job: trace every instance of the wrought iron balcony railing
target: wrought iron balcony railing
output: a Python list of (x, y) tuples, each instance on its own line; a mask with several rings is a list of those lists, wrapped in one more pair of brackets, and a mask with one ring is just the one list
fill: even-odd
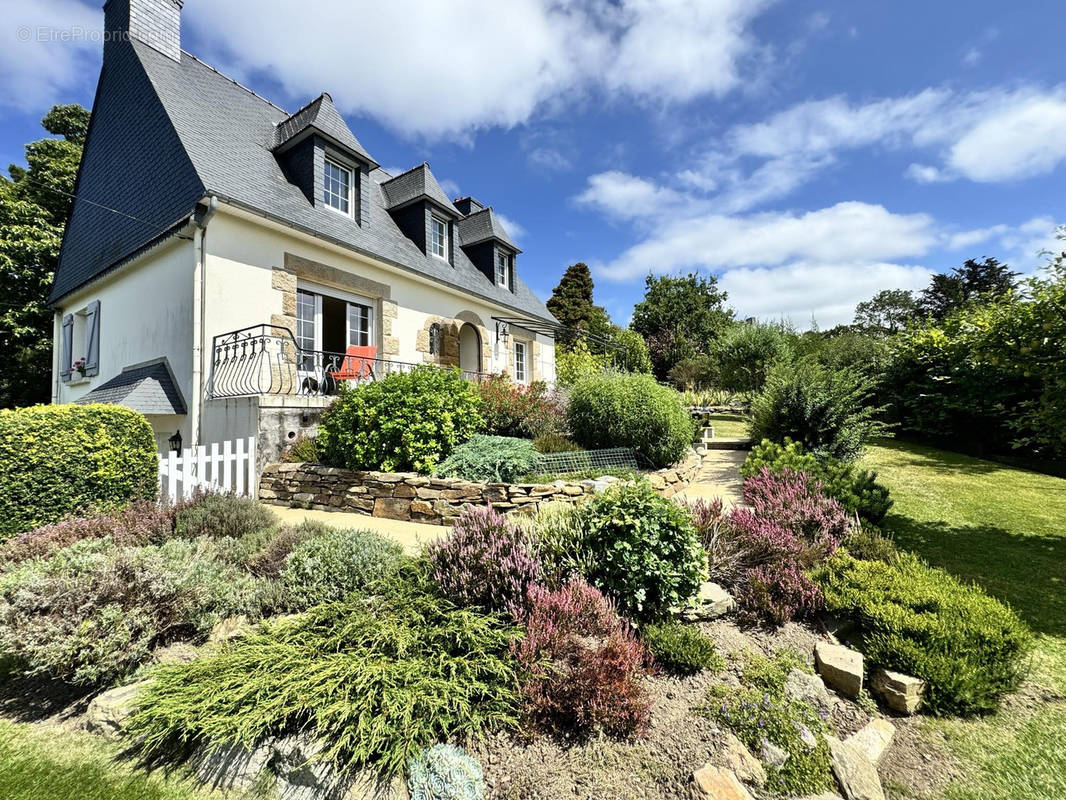
[[(214, 337), (210, 397), (222, 398), (258, 395), (287, 395), (326, 396), (336, 394), (342, 383), (358, 383), (378, 380), (391, 374), (408, 372), (420, 365), (374, 357), (307, 349), (299, 346), (291, 330), (281, 326), (260, 324)], [(488, 375), (480, 372), (463, 372), (468, 380), (480, 380)]]

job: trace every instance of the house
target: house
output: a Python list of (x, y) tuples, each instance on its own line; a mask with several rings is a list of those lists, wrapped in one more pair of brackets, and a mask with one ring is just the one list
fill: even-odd
[(517, 381), (554, 380), (554, 318), (520, 278), (520, 252), (492, 209), (468, 197), (450, 200), (425, 162), (396, 176), (385, 172), (357, 139), (325, 92), (291, 114), (180, 49), (181, 0), (108, 0), (104, 57), (81, 168), (49, 304), (55, 309), (53, 402), (120, 402), (147, 414), (162, 450), (177, 432), (186, 446), (258, 434), (264, 459), (316, 421), (342, 381), (369, 380), (419, 364), (456, 365), (470, 376), (506, 371)]

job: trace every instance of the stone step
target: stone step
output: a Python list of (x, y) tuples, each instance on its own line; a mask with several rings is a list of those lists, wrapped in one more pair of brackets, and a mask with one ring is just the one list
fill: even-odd
[(751, 440), (747, 438), (716, 438), (702, 443), (702, 446), (710, 450), (750, 450), (752, 446)]

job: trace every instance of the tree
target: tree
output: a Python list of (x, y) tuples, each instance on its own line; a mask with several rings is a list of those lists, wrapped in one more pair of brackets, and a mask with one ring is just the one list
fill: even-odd
[(561, 345), (564, 349), (571, 349), (582, 337), (579, 331), (590, 331), (596, 328), (604, 329), (610, 323), (605, 309), (594, 305), (593, 298), (594, 283), (588, 266), (581, 261), (568, 267), (546, 304), (548, 309), (564, 327), (557, 337), (557, 345)]
[(0, 175), (0, 275), (4, 288), (3, 302), (0, 306), (0, 353), (5, 354), (0, 364), (0, 407), (29, 405), (49, 400), (49, 376), (51, 369), (52, 313), (44, 306), (58, 260), (59, 250), (89, 121), (89, 112), (78, 105), (57, 105), (42, 119), (42, 125), (49, 133), (62, 138), (45, 138), (28, 144), (25, 149), (27, 166), (10, 165), (9, 178)]
[(646, 276), (644, 299), (635, 306), (631, 328), (641, 334), (648, 343), (655, 373), (661, 379), (666, 379), (671, 368), (680, 361), (700, 353), (708, 353), (711, 344), (733, 321), (733, 312), (724, 305), (728, 294), (719, 290), (715, 276), (704, 277), (691, 273), (684, 276)]
[(918, 304), (919, 312), (939, 322), (968, 303), (979, 299), (990, 300), (1003, 296), (1017, 287), (1016, 277), (1020, 274), (1011, 271), (1009, 266), (987, 256), (983, 261), (967, 260), (961, 268), (955, 268), (951, 274), (933, 274), (929, 287), (922, 291)]
[(853, 322), (855, 326), (865, 333), (876, 335), (893, 335), (903, 329), (918, 313), (918, 303), (911, 291), (899, 289), (878, 291), (870, 300), (859, 303), (856, 307)]

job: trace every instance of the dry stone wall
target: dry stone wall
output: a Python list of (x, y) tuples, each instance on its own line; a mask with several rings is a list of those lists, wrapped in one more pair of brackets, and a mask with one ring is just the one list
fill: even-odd
[[(511, 484), (472, 482), (454, 478), (434, 478), (414, 473), (361, 472), (309, 463), (283, 463), (266, 466), (260, 482), (259, 499), (267, 503), (297, 506), (316, 510), (341, 511), (391, 519), (450, 526), (465, 507), (490, 505), (505, 513), (534, 513), (542, 503), (559, 502), (577, 503), (618, 480), (610, 477), (574, 482), (559, 481), (549, 484)], [(673, 467), (647, 474), (650, 484), (664, 496), (671, 496), (688, 485), (699, 471), (701, 458), (692, 450), (683, 461)]]

